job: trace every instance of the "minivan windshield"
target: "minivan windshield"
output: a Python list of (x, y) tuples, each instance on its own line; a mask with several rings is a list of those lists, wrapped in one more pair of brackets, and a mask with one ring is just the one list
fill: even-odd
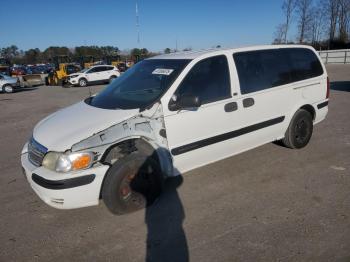
[(191, 61), (187, 59), (150, 59), (148, 60), (143, 60), (132, 67), (114, 81), (96, 96), (86, 100), (86, 103), (92, 106), (105, 109), (138, 109), (146, 108), (151, 105), (159, 99), (171, 85), (189, 62)]

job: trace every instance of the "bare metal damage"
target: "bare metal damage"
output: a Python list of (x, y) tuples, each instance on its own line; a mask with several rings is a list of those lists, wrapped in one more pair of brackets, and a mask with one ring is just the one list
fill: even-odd
[[(124, 121), (92, 135), (89, 137), (73, 145), (71, 150), (74, 152), (86, 150), (91, 150), (97, 153), (99, 161), (108, 154), (107, 159), (108, 164), (112, 164), (120, 158), (126, 145), (131, 151), (133, 146), (145, 153), (149, 155), (156, 153), (163, 173), (166, 176), (173, 176), (173, 171), (172, 158), (169, 152), (165, 129), (162, 107), (160, 103), (156, 103), (150, 109), (140, 112), (138, 115)], [(126, 143), (130, 141), (134, 143)]]

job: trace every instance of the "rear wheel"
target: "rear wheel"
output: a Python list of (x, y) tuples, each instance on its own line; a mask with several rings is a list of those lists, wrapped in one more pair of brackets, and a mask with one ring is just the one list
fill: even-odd
[(109, 79), (109, 83), (112, 83), (115, 78), (116, 80), (116, 76), (111, 76)]
[(14, 88), (10, 85), (4, 85), (2, 89), (3, 92), (6, 93), (13, 93), (14, 92)]
[(115, 214), (123, 214), (132, 212), (146, 207), (150, 205), (158, 198), (162, 191), (163, 179), (160, 168), (157, 161), (150, 157), (137, 152), (133, 152), (115, 163), (110, 168), (107, 173), (103, 184), (102, 193), (102, 197), (108, 209)]
[(86, 87), (87, 85), (87, 80), (84, 78), (80, 78), (82, 79), (79, 79), (78, 83), (80, 87)]
[(285, 146), (293, 149), (297, 149), (305, 147), (309, 142), (311, 138), (313, 130), (313, 124), (312, 115), (307, 111), (303, 109), (299, 109), (295, 114), (292, 119), (283, 139), (282, 142)]

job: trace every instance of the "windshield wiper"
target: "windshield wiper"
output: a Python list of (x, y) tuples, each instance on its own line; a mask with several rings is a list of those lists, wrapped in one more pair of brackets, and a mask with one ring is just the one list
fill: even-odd
[(141, 93), (143, 92), (154, 93), (155, 90), (159, 90), (158, 89), (152, 88), (150, 89), (145, 89), (130, 91), (124, 92), (120, 92), (124, 94), (133, 93)]

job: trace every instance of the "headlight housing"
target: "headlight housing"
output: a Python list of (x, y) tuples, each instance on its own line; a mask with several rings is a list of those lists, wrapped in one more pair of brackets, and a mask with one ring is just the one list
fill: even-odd
[(58, 172), (63, 172), (61, 173), (67, 172), (85, 169), (91, 167), (94, 162), (95, 158), (95, 154), (92, 152), (80, 152), (66, 153), (52, 152), (48, 152), (45, 156), (42, 163), (43, 166), (51, 170)]

